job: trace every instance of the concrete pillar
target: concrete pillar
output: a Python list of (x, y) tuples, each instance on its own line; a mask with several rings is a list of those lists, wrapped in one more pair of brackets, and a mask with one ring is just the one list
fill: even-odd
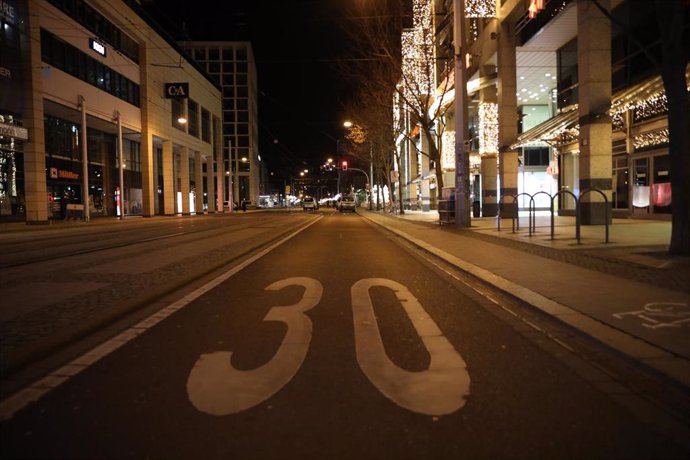
[(195, 172), (194, 177), (196, 197), (195, 202), (195, 211), (198, 215), (204, 213), (203, 204), (204, 197), (203, 192), (203, 157), (201, 152), (195, 152), (194, 159), (195, 168), (194, 169)]
[[(610, 21), (590, 0), (577, 0), (578, 28), (578, 104), (580, 131), (579, 181), (582, 225), (606, 223), (606, 205), (600, 193), (596, 192), (582, 194), (585, 190), (595, 188), (603, 191), (607, 198), (609, 211), (611, 209), (612, 187), (612, 124), (607, 112), (611, 104), (611, 30)], [(610, 0), (599, 0), (600, 5), (610, 11)]]
[(171, 141), (163, 141), (163, 183), (164, 205), (164, 210), (162, 210), (164, 215), (173, 215), (175, 212), (175, 192), (173, 170), (173, 146)]
[(217, 202), (215, 192), (215, 183), (214, 164), (214, 160), (213, 155), (209, 153), (205, 157), (206, 167), (207, 165), (206, 172), (207, 196), (208, 209), (208, 213), (214, 213), (217, 211), (216, 204)]
[(45, 157), (45, 142), (42, 79), (43, 66), (41, 61), (40, 44), (40, 25), (38, 15), (29, 13), (25, 7), (29, 2), (20, 2), (20, 14), (27, 24), (27, 33), (20, 34), (22, 54), (22, 69), (25, 76), (23, 87), (23, 96), (24, 106), (23, 127), (27, 129), (29, 139), (24, 142), (24, 167), (26, 218), (27, 224), (48, 224), (48, 207), (46, 166)]
[(483, 217), (495, 217), (497, 214), (497, 171), (498, 167), (497, 162), (497, 157), (495, 154), (491, 155), (487, 154), (481, 156), (481, 164), (480, 169), (481, 173), (482, 199), (482, 208), (481, 213)]
[(150, 217), (155, 215), (155, 201), (157, 197), (156, 182), (154, 178), (156, 171), (154, 165), (154, 158), (155, 152), (153, 144), (153, 138), (151, 130), (151, 114), (156, 111), (151, 105), (153, 101), (157, 99), (157, 93), (152, 90), (152, 86), (148, 81), (148, 72), (149, 67), (148, 54), (148, 42), (139, 42), (140, 78), (140, 97), (141, 119), (141, 144), (140, 148), (141, 162), (142, 192), (142, 215), (145, 217)]
[(406, 161), (407, 175), (406, 173), (404, 184), (408, 184), (405, 188), (404, 201), (403, 205), (409, 208), (412, 202), (416, 202), (419, 192), (419, 188), (418, 184), (415, 180), (420, 173), (419, 157), (419, 153), (413, 141), (407, 139), (406, 144)]
[[(429, 149), (429, 141), (423, 131), (420, 135), (420, 140), (421, 152), (425, 152), (420, 155), (420, 163), (421, 169), (419, 173), (421, 176), (421, 183), (420, 181), (421, 193), (422, 211), (429, 211), (431, 198), (430, 180), (428, 177), (430, 173), (430, 163), (428, 155)], [(410, 199), (414, 200), (414, 196)]]
[(499, 116), (498, 144), (499, 150), (498, 174), (500, 187), (499, 198), (501, 205), (501, 214), (506, 217), (517, 216), (517, 204), (513, 204), (513, 198), (508, 197), (518, 195), (518, 150), (510, 150), (510, 145), (515, 142), (518, 134), (517, 89), (516, 60), (516, 44), (513, 24), (508, 21), (502, 22), (498, 36), (497, 63), (498, 72), (497, 97)]
[[(484, 113), (496, 113), (497, 88), (494, 86), (487, 86), (480, 89), (479, 126), (479, 151), (481, 159), (482, 189), (482, 217), (493, 217), (497, 215), (498, 207), (497, 179), (498, 143), (495, 120), (486, 120)], [(493, 66), (482, 66), (480, 69), (480, 77), (487, 77), (491, 75), (496, 67)]]
[[(217, 212), (224, 213), (225, 181), (225, 174), (224, 151), (222, 130), (219, 119), (214, 117), (214, 131), (215, 135), (214, 140), (214, 147), (216, 167), (216, 194), (215, 199)], [(229, 206), (232, 207), (232, 199), (230, 199)]]
[(188, 147), (182, 146), (180, 149), (180, 190), (182, 198), (182, 207), (181, 211), (183, 215), (190, 215), (190, 204), (189, 200), (190, 188), (189, 153)]

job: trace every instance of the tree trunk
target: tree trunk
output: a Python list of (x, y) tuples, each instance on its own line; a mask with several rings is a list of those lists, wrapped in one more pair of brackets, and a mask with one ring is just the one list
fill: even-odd
[(683, 39), (683, 28), (687, 11), (685, 0), (657, 0), (656, 6), (661, 33), (662, 49), (662, 74), (668, 105), (669, 151), (671, 167), (672, 207), (672, 229), (669, 253), (673, 255), (690, 256), (690, 179), (690, 110), (685, 73), (687, 55)]

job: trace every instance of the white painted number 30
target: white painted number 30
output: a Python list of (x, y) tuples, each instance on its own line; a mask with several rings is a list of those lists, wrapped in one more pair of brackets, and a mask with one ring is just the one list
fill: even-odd
[[(359, 280), (351, 289), (357, 360), (363, 372), (382, 394), (400, 406), (415, 412), (432, 415), (442, 415), (454, 412), (463, 407), (470, 391), (470, 379), (465, 362), (442, 333), (432, 318), (428, 316), (422, 306), (406, 287), (394, 281), (376, 278)], [(192, 369), (187, 382), (187, 389), (190, 401), (199, 411), (218, 416), (232, 414), (254, 407), (274, 395), (292, 379), (303, 363), (311, 341), (312, 322), (304, 313), (319, 304), (324, 289), (318, 280), (304, 277), (295, 277), (273, 283), (265, 290), (279, 290), (292, 285), (304, 286), (305, 290), (301, 300), (295, 305), (273, 307), (265, 317), (264, 321), (281, 321), (287, 325), (287, 333), (272, 360), (257, 369), (246, 371), (236, 370), (231, 363), (232, 352), (224, 351), (201, 355)], [(386, 354), (368, 290), (375, 285), (393, 290), (419, 335), (431, 358), (429, 368), (420, 372), (405, 371), (394, 364)]]

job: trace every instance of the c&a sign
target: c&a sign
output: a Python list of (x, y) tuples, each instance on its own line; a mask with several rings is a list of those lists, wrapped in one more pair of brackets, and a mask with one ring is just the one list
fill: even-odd
[(178, 83), (165, 83), (164, 89), (165, 93), (165, 98), (176, 98), (181, 99), (188, 98), (189, 92), (189, 82), (180, 82)]

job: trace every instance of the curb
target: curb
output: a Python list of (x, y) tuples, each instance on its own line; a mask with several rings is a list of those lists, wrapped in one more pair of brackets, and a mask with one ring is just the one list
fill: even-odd
[(465, 272), (483, 281), (505, 293), (522, 301), (606, 346), (636, 361), (685, 387), (690, 389), (690, 362), (654, 345), (548, 298), (540, 294), (448, 253), (391, 226), (387, 226), (368, 216), (364, 215), (366, 219), (406, 240)]

